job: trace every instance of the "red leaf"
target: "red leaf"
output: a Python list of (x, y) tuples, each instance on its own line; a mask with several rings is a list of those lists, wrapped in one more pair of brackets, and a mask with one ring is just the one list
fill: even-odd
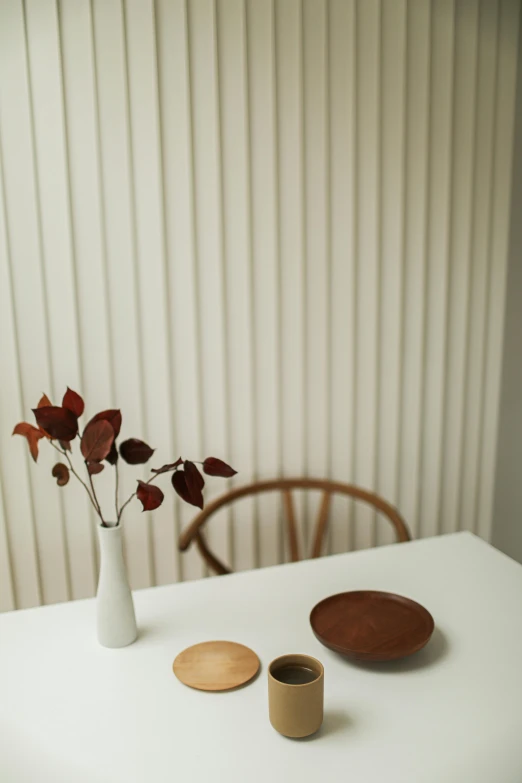
[(197, 490), (202, 490), (205, 484), (203, 477), (196, 466), (192, 461), (186, 460), (184, 462), (184, 470), (186, 474), (187, 484), (189, 487), (193, 487)]
[(70, 476), (69, 469), (64, 463), (58, 463), (54, 465), (52, 470), (52, 474), (57, 480), (58, 486), (63, 486), (67, 484), (69, 480)]
[(34, 461), (37, 462), (38, 452), (38, 441), (45, 436), (39, 429), (30, 424), (25, 422), (21, 422), (15, 426), (12, 435), (18, 434), (27, 438), (30, 451)]
[(82, 398), (79, 394), (67, 387), (67, 390), (63, 398), (62, 402), (62, 406), (70, 410), (78, 417), (82, 415), (85, 406)]
[[(46, 407), (52, 407), (52, 403), (51, 402), (45, 393), (44, 393), (40, 399), (38, 403), (37, 408)], [(44, 430), (40, 428), (42, 433), (46, 438), (51, 439), (51, 436)]]
[(129, 464), (143, 464), (147, 462), (155, 451), (145, 443), (139, 439), (131, 438), (122, 443), (119, 450), (121, 457)]
[(92, 424), (98, 421), (103, 420), (108, 421), (113, 428), (115, 438), (117, 438), (120, 432), (122, 421), (122, 417), (120, 409), (110, 409), (101, 412), (97, 414), (90, 420), (89, 424)]
[(97, 474), (103, 471), (104, 467), (104, 466), (101, 462), (91, 461), (87, 463), (87, 465), (88, 471), (90, 475)]
[(66, 451), (72, 451), (72, 449), (69, 441), (60, 440), (59, 443), (62, 449), (63, 449)]
[(204, 459), (203, 466), (203, 470), (207, 475), (227, 478), (236, 475), (237, 472), (231, 466), (219, 459), (212, 457)]
[(114, 431), (110, 423), (104, 419), (99, 421), (89, 423), (85, 429), (81, 441), (81, 451), (86, 461), (102, 461), (109, 453), (115, 436)]
[(74, 439), (78, 432), (78, 422), (76, 417), (70, 410), (56, 406), (45, 406), (33, 410), (38, 426), (53, 439), (70, 441)]
[(186, 460), (184, 463), (184, 471), (185, 481), (189, 497), (190, 497), (190, 503), (202, 509), (203, 507), (203, 501), (202, 490), (204, 486), (204, 480), (199, 471), (193, 462)]
[[(187, 486), (186, 477), (184, 471), (177, 471), (173, 473), (171, 481), (174, 488), (178, 495), (186, 502), (193, 505), (199, 505), (198, 503), (194, 503)], [(198, 507), (202, 508), (202, 505)]]
[(146, 483), (138, 479), (138, 484), (137, 497), (141, 502), (143, 506), (143, 511), (148, 511), (153, 510), (159, 507), (163, 501), (165, 495), (159, 487)]
[(108, 462), (112, 465), (116, 465), (117, 462), (119, 457), (117, 448), (116, 443), (117, 442), (113, 441), (110, 452), (109, 453), (105, 459)]
[(175, 469), (184, 462), (181, 457), (173, 463), (163, 465), (160, 469), (155, 469), (151, 468), (151, 471), (157, 474), (165, 473)]

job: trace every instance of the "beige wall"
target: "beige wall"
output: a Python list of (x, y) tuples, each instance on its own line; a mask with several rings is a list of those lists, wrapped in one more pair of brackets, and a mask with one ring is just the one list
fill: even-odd
[[(468, 528), (490, 538), (505, 289), (519, 1), (515, 0), (156, 0), (1, 0), (0, 5), (0, 375), (0, 607), (6, 609), (93, 595), (97, 568), (93, 521), (85, 496), (71, 483), (62, 492), (51, 479), (52, 454), (32, 465), (22, 439), (10, 439), (14, 423), (28, 416), (43, 390), (58, 401), (67, 383), (85, 394), (89, 413), (117, 404), (124, 412), (124, 436), (142, 436), (157, 449), (155, 457), (222, 455), (241, 471), (237, 480), (304, 473), (352, 481), (380, 492), (400, 508), (417, 537)], [(126, 558), (133, 587), (197, 577), (204, 573), (196, 552), (182, 559), (176, 551), (177, 534), (192, 512), (169, 501), (150, 518), (130, 506), (125, 531)], [(283, 556), (280, 508), (275, 500), (264, 500), (212, 525), (212, 542), (238, 569), (278, 562)], [(333, 517), (330, 551), (390, 541), (388, 528), (375, 526), (372, 515), (338, 502)], [(108, 469), (99, 479), (103, 503), (113, 503)], [(317, 503), (299, 509), (305, 538)], [(121, 488), (128, 493), (140, 473), (129, 468)], [(210, 496), (224, 485), (209, 481)]]
[(493, 544), (522, 563), (522, 49), (519, 48), (517, 98), (510, 236), (503, 357), (502, 383), (500, 401), (500, 416), (497, 457), (492, 539)]

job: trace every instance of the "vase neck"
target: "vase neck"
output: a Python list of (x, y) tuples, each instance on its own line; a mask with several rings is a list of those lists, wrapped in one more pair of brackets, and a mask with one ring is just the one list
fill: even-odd
[(121, 555), (122, 551), (122, 531), (120, 526), (114, 527), (106, 527), (98, 526), (98, 538), (101, 552), (114, 555), (114, 556)]

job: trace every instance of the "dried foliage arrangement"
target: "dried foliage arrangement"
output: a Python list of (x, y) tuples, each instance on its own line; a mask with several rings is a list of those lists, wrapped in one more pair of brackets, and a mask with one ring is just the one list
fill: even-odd
[[(120, 524), (124, 509), (135, 497), (141, 502), (143, 511), (152, 511), (161, 505), (165, 497), (163, 491), (154, 482), (165, 473), (170, 473), (172, 486), (177, 494), (187, 503), (202, 508), (204, 504), (203, 491), (205, 481), (202, 474), (227, 478), (237, 474), (234, 469), (218, 458), (209, 457), (199, 463), (180, 458), (157, 469), (151, 468), (152, 475), (147, 481), (137, 480), (137, 488), (121, 505), (118, 496), (119, 475), (118, 470), (120, 458), (129, 465), (140, 465), (148, 462), (155, 450), (142, 440), (135, 438), (126, 439), (118, 445), (117, 441), (122, 425), (122, 415), (119, 409), (104, 410), (92, 417), (80, 433), (79, 422), (85, 407), (82, 397), (68, 387), (60, 406), (54, 406), (45, 393), (33, 411), (37, 426), (24, 422), (16, 425), (12, 434), (23, 435), (27, 440), (30, 452), (35, 462), (38, 458), (40, 440), (45, 439), (61, 456), (62, 460), (56, 463), (52, 469), (52, 474), (61, 488), (69, 482), (71, 474), (83, 485), (103, 527), (110, 526), (99, 503), (93, 477), (102, 472), (107, 464), (115, 469), (115, 503), (116, 525)], [(79, 447), (85, 470), (85, 481), (76, 469), (73, 462), (75, 445)]]

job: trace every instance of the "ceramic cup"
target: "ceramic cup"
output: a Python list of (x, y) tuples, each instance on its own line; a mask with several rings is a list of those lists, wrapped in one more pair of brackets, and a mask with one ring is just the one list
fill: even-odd
[(277, 731), (287, 737), (298, 738), (309, 736), (319, 729), (323, 720), (324, 684), (324, 670), (322, 664), (316, 659), (310, 656), (301, 654), (289, 654), (276, 658), (268, 667), (268, 678), (269, 717), (272, 725)]

